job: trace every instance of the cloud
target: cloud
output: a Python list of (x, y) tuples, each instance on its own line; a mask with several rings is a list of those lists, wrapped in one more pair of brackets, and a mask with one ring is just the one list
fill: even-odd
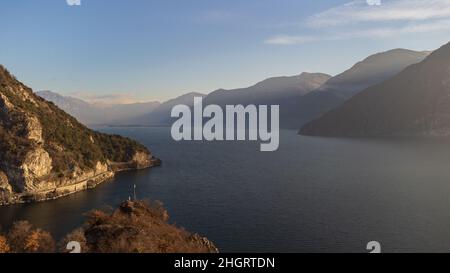
[(277, 36), (267, 39), (264, 43), (268, 44), (279, 45), (286, 45), (301, 44), (322, 40), (320, 37), (308, 36), (299, 36), (279, 35), (281, 36)]
[(75, 93), (71, 93), (70, 95), (84, 100), (92, 104), (106, 105), (117, 104), (128, 104), (137, 103), (141, 101), (136, 100), (134, 97), (127, 93), (120, 93), (101, 95), (93, 95), (89, 93), (85, 92), (77, 92)]
[(374, 5), (378, 5), (378, 6), (382, 4), (382, 1), (380, 0), (366, 0), (367, 4), (372, 6)]
[(343, 5), (335, 7), (312, 16), (306, 22), (308, 26), (318, 28), (339, 26), (358, 23), (371, 22), (406, 21), (425, 20), (440, 19), (450, 17), (450, 0), (387, 0), (378, 5), (371, 5), (364, 1), (359, 1), (353, 1)]
[(291, 35), (284, 35), (276, 36), (268, 39), (263, 43), (275, 45), (291, 45), (302, 44), (319, 41), (332, 41), (349, 39), (354, 38), (371, 38), (375, 39), (380, 38), (387, 38), (401, 35), (417, 33), (426, 33), (436, 31), (443, 31), (450, 30), (450, 19), (443, 20), (436, 20), (432, 22), (417, 24), (410, 24), (400, 27), (391, 27), (369, 28), (361, 30), (346, 31), (330, 34), (325, 34), (313, 36)]
[(403, 35), (417, 33), (423, 33), (450, 30), (450, 0), (386, 0), (382, 1), (376, 0), (357, 0), (332, 8), (309, 17), (300, 29), (316, 33), (312, 35), (278, 35), (269, 38), (264, 41), (265, 44), (278, 45), (292, 45), (308, 43), (320, 41), (328, 41), (349, 39), (356, 38), (387, 38), (399, 35)]

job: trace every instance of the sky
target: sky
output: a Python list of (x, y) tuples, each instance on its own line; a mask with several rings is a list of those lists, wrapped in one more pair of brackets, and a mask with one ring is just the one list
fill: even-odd
[(300, 0), (121, 0), (80, 0), (80, 5), (68, 5), (79, 0), (15, 0), (2, 2), (0, 9), (0, 62), (21, 80), (35, 90), (48, 90), (97, 102), (114, 103), (130, 103), (140, 101), (166, 100), (190, 92), (208, 93), (220, 88), (229, 89), (250, 86), (268, 77), (297, 75), (303, 72), (321, 72), (333, 75), (340, 73), (371, 54), (396, 48), (406, 48), (416, 50), (433, 50), (450, 41), (450, 0), (324, 0), (320, 1)]

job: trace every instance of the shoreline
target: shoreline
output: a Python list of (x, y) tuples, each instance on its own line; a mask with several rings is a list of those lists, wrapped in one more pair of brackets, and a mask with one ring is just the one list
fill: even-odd
[(20, 193), (9, 196), (9, 201), (3, 200), (5, 196), (0, 196), (0, 207), (4, 207), (21, 204), (26, 204), (37, 203), (54, 200), (65, 197), (83, 191), (94, 189), (99, 185), (114, 179), (116, 174), (122, 172), (136, 171), (160, 166), (162, 163), (160, 159), (156, 158), (152, 158), (146, 166), (132, 164), (135, 162), (115, 162), (111, 164), (108, 164), (108, 171), (106, 171), (70, 184), (57, 187), (50, 189), (37, 192), (27, 193)]

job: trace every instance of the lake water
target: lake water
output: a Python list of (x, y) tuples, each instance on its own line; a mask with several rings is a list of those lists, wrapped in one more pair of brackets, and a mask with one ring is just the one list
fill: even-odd
[(95, 208), (118, 204), (132, 195), (132, 188), (136, 183), (138, 197), (162, 201), (169, 211), (172, 222), (208, 237), (224, 252), (366, 252), (366, 244), (370, 241), (379, 241), (386, 252), (450, 252), (450, 141), (443, 139), (340, 139), (315, 138), (298, 136), (295, 131), (281, 131), (280, 150), (270, 153), (259, 152), (259, 143), (241, 142), (175, 142), (171, 140), (169, 128), (100, 128), (103, 132), (116, 133), (134, 138), (149, 146), (155, 154), (163, 160), (162, 167), (118, 174), (113, 181), (104, 183), (95, 189), (45, 203), (19, 205), (0, 208), (0, 224), (7, 228), (16, 220), (25, 219), (40, 227), (50, 231), (58, 238), (83, 223), (83, 213)]

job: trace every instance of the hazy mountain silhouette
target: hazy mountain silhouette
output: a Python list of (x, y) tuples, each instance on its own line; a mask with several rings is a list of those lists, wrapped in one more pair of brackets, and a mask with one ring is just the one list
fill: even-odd
[(177, 105), (182, 104), (186, 105), (193, 108), (194, 101), (194, 97), (204, 97), (205, 95), (200, 93), (192, 92), (167, 101), (158, 106), (157, 108), (150, 112), (137, 118), (127, 121), (132, 124), (135, 124), (147, 126), (170, 126), (174, 119), (171, 118), (171, 111), (173, 107)]
[(334, 77), (321, 73), (303, 73), (297, 76), (285, 77), (275, 77), (264, 80), (250, 87), (229, 90), (219, 89), (205, 96), (199, 93), (189, 93), (163, 103), (153, 102), (136, 104), (104, 105), (91, 104), (75, 98), (61, 96), (50, 91), (38, 92), (37, 94), (52, 102), (84, 123), (92, 125), (116, 125), (169, 126), (175, 120), (170, 117), (171, 108), (178, 104), (193, 106), (193, 100), (195, 96), (204, 97), (204, 105), (215, 104), (222, 106), (239, 104), (246, 105), (250, 104), (263, 105), (280, 105), (280, 128), (298, 129), (304, 124), (322, 115), (328, 111), (338, 106), (353, 95), (368, 87), (379, 83), (395, 75), (408, 66), (422, 61), (430, 52), (419, 52), (402, 49), (396, 49), (391, 51), (375, 54), (356, 64), (348, 70)]
[(397, 74), (410, 65), (420, 62), (428, 56), (431, 53), (427, 51), (420, 52), (404, 49), (396, 49), (376, 54), (370, 56), (358, 63), (348, 70), (330, 79), (316, 91), (332, 92), (346, 99), (365, 89), (366, 88), (379, 83)]
[(280, 126), (285, 128), (290, 126), (295, 127), (292, 123), (296, 124), (296, 119), (293, 117), (292, 108), (295, 107), (295, 102), (300, 100), (302, 96), (309, 93), (323, 85), (332, 76), (322, 73), (303, 73), (297, 76), (269, 78), (250, 87), (231, 90), (220, 89), (213, 92), (204, 98), (204, 105), (215, 104), (222, 106), (227, 105), (234, 105), (239, 104), (246, 105), (250, 104), (263, 105), (280, 105)]
[(369, 88), (349, 100), (339, 107), (327, 113), (322, 117), (307, 124), (301, 129), (301, 133), (306, 135), (329, 136), (368, 136), (391, 135), (415, 135), (419, 134), (446, 135), (450, 134), (450, 43), (434, 52), (422, 62), (410, 66), (394, 77), (378, 85)]
[(330, 110), (340, 105), (352, 96), (371, 86), (378, 84), (394, 76), (410, 65), (420, 62), (431, 53), (426, 51), (420, 52), (403, 49), (396, 49), (372, 55), (354, 65), (353, 67), (338, 75), (329, 79), (326, 83), (316, 90), (305, 95), (299, 100), (291, 103), (289, 111), (292, 114), (287, 117), (289, 127), (298, 129), (306, 123), (324, 114)]
[(287, 77), (276, 77), (267, 79), (247, 88), (243, 88), (230, 90), (219, 89), (209, 94), (204, 100), (204, 104), (230, 105), (239, 104), (260, 104), (270, 101), (283, 100), (291, 98), (297, 98), (310, 92), (324, 84), (332, 76), (320, 73), (303, 73), (297, 76)]
[(156, 109), (161, 104), (157, 102), (135, 103), (131, 104), (91, 104), (80, 99), (67, 96), (63, 96), (54, 92), (48, 91), (40, 91), (35, 93), (41, 97), (56, 104), (60, 108), (71, 115), (75, 117), (84, 124), (93, 125), (127, 125), (130, 119), (139, 117)]
[(228, 104), (259, 104), (280, 105), (280, 124), (281, 128), (297, 129), (307, 122), (321, 115), (343, 103), (347, 99), (368, 87), (379, 83), (397, 74), (410, 65), (422, 61), (431, 52), (420, 52), (403, 49), (395, 49), (389, 51), (375, 54), (368, 57), (344, 72), (334, 77), (319, 73), (305, 73), (292, 77), (282, 77), (270, 78), (250, 87), (231, 90), (217, 90), (205, 97), (204, 104), (217, 104), (222, 106)]

